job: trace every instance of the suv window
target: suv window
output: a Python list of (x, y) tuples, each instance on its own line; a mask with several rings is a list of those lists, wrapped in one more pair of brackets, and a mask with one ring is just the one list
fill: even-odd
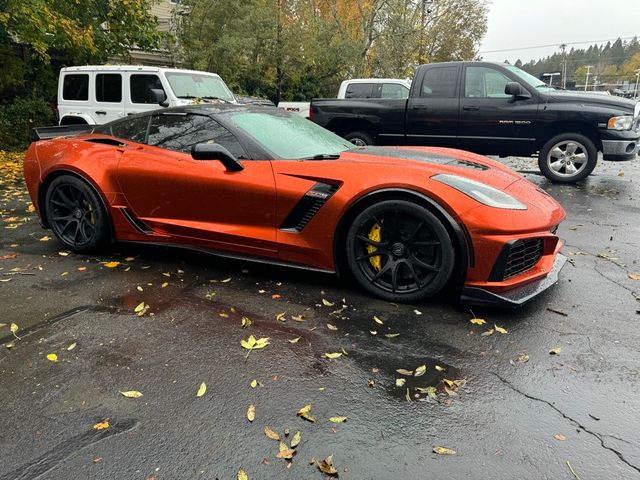
[(64, 76), (63, 89), (63, 99), (67, 100), (84, 101), (88, 100), (89, 74), (68, 74)]
[[(149, 124), (149, 115), (144, 115), (144, 116), (128, 118), (115, 122), (111, 124), (111, 134), (116, 137), (123, 139), (130, 140), (139, 143), (144, 143), (146, 137), (148, 124)], [(95, 130), (99, 134), (98, 129)]]
[(511, 96), (504, 94), (506, 84), (512, 80), (498, 70), (488, 67), (471, 66), (466, 68), (465, 79), (465, 97), (470, 98), (506, 98)]
[(152, 117), (147, 144), (154, 146), (189, 153), (193, 145), (201, 143), (217, 143), (226, 148), (237, 158), (249, 158), (241, 145), (232, 133), (214, 120), (207, 116), (194, 114), (182, 115), (160, 114)]
[(156, 103), (151, 93), (151, 89), (158, 89), (164, 91), (162, 84), (158, 76), (154, 74), (132, 74), (130, 78), (130, 94), (132, 103), (143, 104), (154, 104)]
[(423, 79), (420, 91), (420, 97), (433, 98), (451, 98), (455, 97), (456, 87), (456, 83), (458, 68), (457, 66), (447, 66), (445, 67), (432, 67), (427, 70)]
[(383, 83), (381, 90), (381, 98), (402, 99), (408, 98), (409, 93), (409, 89), (405, 86), (400, 84), (390, 83)]
[(345, 98), (373, 98), (374, 83), (352, 83), (347, 86), (345, 94)]
[(96, 101), (103, 102), (118, 103), (122, 101), (122, 76), (119, 74), (96, 74)]

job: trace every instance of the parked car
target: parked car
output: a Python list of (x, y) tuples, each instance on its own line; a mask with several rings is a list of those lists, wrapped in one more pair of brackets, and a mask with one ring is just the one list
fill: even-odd
[(460, 148), (478, 153), (505, 156), (530, 156), (537, 153), (539, 166), (545, 176), (554, 182), (576, 182), (588, 176), (596, 166), (598, 153), (602, 152), (604, 160), (620, 161), (636, 159), (640, 146), (640, 104), (617, 97), (556, 90), (515, 66), (485, 62), (453, 62), (420, 66), (411, 87), (409, 98), (405, 100), (375, 99), (313, 99), (311, 105), (312, 120), (358, 145), (428, 145)]
[(468, 302), (514, 306), (521, 304), (556, 282), (565, 257), (559, 254), (562, 243), (555, 233), (565, 214), (561, 206), (545, 192), (498, 162), (467, 152), (448, 149), (358, 147), (311, 122), (277, 108), (228, 104), (191, 105), (143, 113), (98, 126), (73, 126), (34, 131), (36, 140), (28, 149), (23, 167), (29, 193), (45, 228), (50, 228), (65, 248), (86, 253), (116, 240), (177, 245), (237, 257), (327, 272), (350, 272), (359, 284), (372, 294), (390, 301), (417, 302), (437, 295), (448, 285)]
[[(408, 80), (399, 79), (375, 78), (367, 78), (363, 79), (356, 79), (346, 80), (341, 83), (337, 97), (338, 99), (351, 98), (379, 98), (404, 99), (408, 97), (411, 84)], [(278, 107), (290, 112), (296, 113), (308, 119), (310, 115), (310, 102), (279, 102)]]
[(77, 66), (60, 69), (57, 106), (60, 125), (87, 124), (103, 124), (122, 117), (146, 111), (192, 103), (196, 99), (219, 99), (229, 102), (236, 102), (235, 97), (220, 77), (214, 73), (158, 67), (122, 65), (104, 65), (100, 66)]

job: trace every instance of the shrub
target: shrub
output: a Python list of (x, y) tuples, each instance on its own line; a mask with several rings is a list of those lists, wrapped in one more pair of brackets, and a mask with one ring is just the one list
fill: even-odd
[(16, 97), (12, 101), (0, 106), (0, 150), (22, 150), (27, 147), (30, 141), (30, 134), (31, 128), (35, 127), (53, 125), (54, 121), (53, 114), (50, 105), (44, 100), (40, 98), (30, 97)]

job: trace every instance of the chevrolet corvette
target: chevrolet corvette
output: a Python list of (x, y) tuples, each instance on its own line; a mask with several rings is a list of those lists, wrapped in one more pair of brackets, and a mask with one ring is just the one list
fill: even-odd
[(560, 205), (543, 190), (496, 161), (461, 150), (423, 147), (358, 147), (311, 122), (273, 107), (212, 103), (145, 112), (98, 126), (50, 127), (36, 130), (23, 165), (28, 190), (42, 223), (67, 248), (81, 253), (107, 247), (113, 242), (139, 242), (180, 246), (227, 256), (334, 273), (348, 273), (364, 290), (387, 301), (416, 303), (450, 290), (467, 303), (519, 306), (556, 282), (565, 259), (559, 252), (562, 244), (555, 231), (566, 215)]

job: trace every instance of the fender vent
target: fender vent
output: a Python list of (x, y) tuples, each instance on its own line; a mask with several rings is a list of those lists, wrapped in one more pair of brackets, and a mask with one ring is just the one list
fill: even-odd
[(140, 219), (134, 215), (124, 206), (121, 210), (124, 216), (128, 221), (135, 229), (141, 233), (145, 234), (149, 234), (153, 233), (152, 229), (148, 226)]
[(486, 166), (478, 163), (477, 163), (465, 160), (461, 160), (457, 159), (452, 162), (451, 163), (457, 166), (481, 170), (487, 170), (490, 168)]
[(333, 195), (338, 190), (339, 186), (319, 182), (314, 185), (297, 203), (279, 227), (281, 230), (293, 232), (301, 232), (304, 228)]

